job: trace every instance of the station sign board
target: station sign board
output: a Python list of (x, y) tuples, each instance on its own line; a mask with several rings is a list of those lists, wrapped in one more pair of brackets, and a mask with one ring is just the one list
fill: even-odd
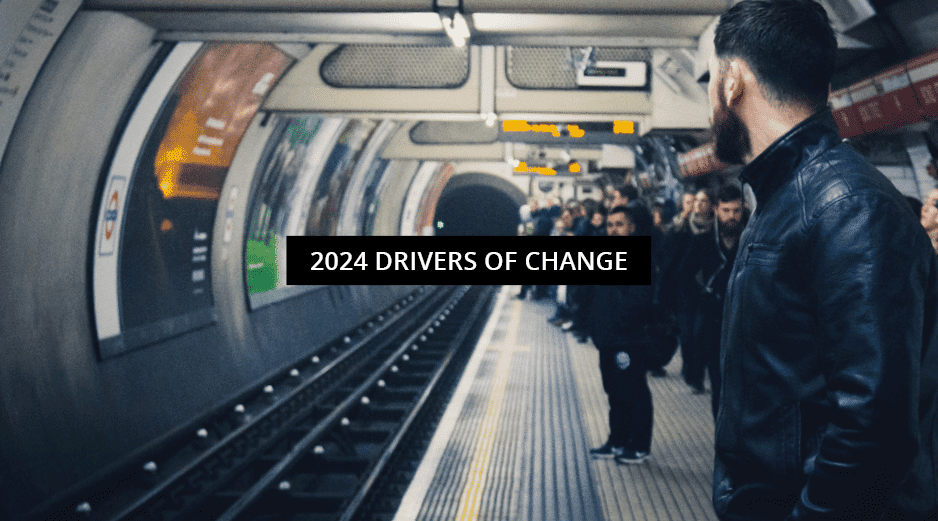
[(938, 48), (909, 61), (906, 64), (913, 90), (921, 107), (923, 117), (928, 120), (938, 120)]
[(877, 89), (878, 94), (875, 99), (884, 118), (885, 125), (884, 130), (892, 130), (905, 125), (922, 121), (922, 115), (921, 108), (912, 87), (905, 62), (887, 69), (873, 77), (873, 82)]
[(876, 132), (885, 128), (887, 123), (878, 99), (878, 92), (872, 78), (869, 78), (851, 86), (849, 90), (851, 98), (858, 113), (861, 126), (865, 133)]
[(851, 99), (849, 89), (845, 88), (832, 93), (830, 99), (833, 111), (833, 115), (840, 133), (842, 137), (849, 138), (861, 134), (863, 130), (857, 108)]

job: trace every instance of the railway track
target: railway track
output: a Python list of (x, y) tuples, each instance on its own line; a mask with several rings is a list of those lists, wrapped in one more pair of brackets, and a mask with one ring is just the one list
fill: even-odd
[(175, 434), (129, 462), (73, 492), (34, 519), (79, 519), (117, 521), (240, 520), (330, 520), (355, 521), (391, 519), (465, 363), (495, 291), (487, 286), (457, 286), (431, 291), (419, 290), (346, 335), (297, 361), (182, 432)]

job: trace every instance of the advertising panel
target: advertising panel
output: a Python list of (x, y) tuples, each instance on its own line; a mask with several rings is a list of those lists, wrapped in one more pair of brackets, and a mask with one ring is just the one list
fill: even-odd
[[(164, 65), (176, 73), (157, 74), (160, 83), (172, 86), (146, 99), (150, 118), (132, 119), (124, 135), (136, 138), (122, 153), (129, 156), (111, 164), (118, 169), (133, 163), (133, 172), (126, 176), (110, 175), (102, 198), (98, 234), (98, 258), (95, 262), (95, 296), (101, 358), (111, 357), (215, 322), (211, 285), (211, 239), (222, 186), (239, 143), (267, 93), (293, 60), (270, 44), (207, 43), (178, 45)], [(115, 258), (109, 263), (100, 261), (104, 257)]]
[(259, 165), (261, 169), (252, 201), (253, 206), (249, 214), (249, 227), (245, 246), (246, 282), (249, 295), (267, 292), (285, 286), (285, 277), (277, 258), (277, 250), (283, 250), (287, 233), (288, 216), (293, 212), (297, 200), (296, 193), (299, 187), (298, 180), (301, 176), (305, 158), (310, 144), (322, 125), (321, 118), (289, 118), (282, 122)]

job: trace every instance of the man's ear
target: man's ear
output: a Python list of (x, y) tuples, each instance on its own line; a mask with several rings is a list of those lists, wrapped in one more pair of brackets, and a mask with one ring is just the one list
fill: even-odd
[(751, 74), (745, 64), (738, 59), (731, 59), (726, 69), (725, 80), (723, 86), (723, 95), (728, 106), (732, 106), (739, 103), (746, 87), (744, 79), (747, 73)]

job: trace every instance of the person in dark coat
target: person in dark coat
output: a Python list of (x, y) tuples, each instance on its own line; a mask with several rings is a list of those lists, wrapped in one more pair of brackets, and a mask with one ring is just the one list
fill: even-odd
[[(590, 450), (592, 457), (613, 457), (618, 463), (629, 464), (641, 463), (650, 456), (653, 419), (652, 399), (646, 376), (647, 368), (646, 358), (650, 347), (650, 340), (644, 329), (651, 320), (652, 286), (608, 284), (581, 287), (587, 304), (586, 327), (599, 353), (599, 363), (603, 386), (609, 400), (609, 438), (603, 446)], [(636, 228), (641, 222), (634, 208), (619, 206), (612, 209), (607, 217), (607, 232), (610, 236), (647, 235), (651, 230)]]
[(895, 186), (841, 137), (827, 103), (838, 43), (824, 7), (813, 0), (742, 0), (722, 15), (716, 28), (709, 89), (717, 157), (727, 163), (746, 163), (740, 177), (754, 192), (756, 205), (739, 243), (739, 253), (728, 280), (721, 339), (722, 390), (716, 423), (713, 505), (720, 520), (935, 520), (938, 503), (938, 428), (938, 261), (926, 233)]
[(728, 184), (721, 189), (717, 196), (714, 233), (695, 236), (689, 249), (693, 257), (697, 259), (698, 270), (693, 275), (695, 291), (699, 294), (695, 300), (693, 336), (694, 345), (700, 354), (709, 375), (711, 390), (711, 405), (714, 418), (716, 418), (720, 394), (721, 380), (719, 367), (720, 353), (720, 339), (723, 314), (723, 303), (730, 272), (737, 256), (739, 237), (748, 220), (748, 215), (743, 203), (742, 190), (734, 184)]
[(682, 357), (682, 377), (695, 393), (700, 394), (705, 392), (703, 380), (705, 363), (702, 354), (694, 344), (694, 314), (698, 293), (693, 278), (699, 267), (699, 257), (694, 254), (691, 247), (696, 237), (711, 237), (713, 233), (712, 193), (708, 188), (696, 191), (694, 211), (680, 226), (671, 229), (663, 241), (659, 256), (660, 285), (657, 298), (663, 307), (675, 315), (679, 329), (680, 345)]

